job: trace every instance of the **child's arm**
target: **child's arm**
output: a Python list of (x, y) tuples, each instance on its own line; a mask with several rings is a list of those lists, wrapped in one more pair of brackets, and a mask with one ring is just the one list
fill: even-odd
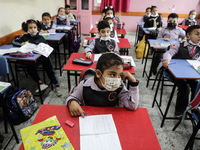
[(182, 25), (186, 25), (185, 22), (186, 24), (186, 19), (184, 19), (181, 24)]
[(70, 94), (70, 95), (66, 100), (66, 104), (68, 107), (71, 115), (74, 116), (80, 116), (80, 115), (84, 117), (83, 112), (84, 112), (81, 107), (80, 105), (83, 104), (83, 94), (82, 96), (83, 92), (82, 94), (83, 90), (83, 82), (85, 81), (81, 81), (78, 86), (74, 89), (74, 92)]
[(67, 17), (66, 20), (66, 25), (70, 25), (70, 21)]
[(157, 39), (159, 40), (163, 40), (164, 38), (163, 37), (164, 35), (163, 34), (165, 29), (163, 28), (158, 34)]
[(70, 18), (68, 18), (72, 21), (75, 21), (76, 20), (73, 15), (74, 14), (70, 13)]
[(53, 24), (57, 25), (57, 17), (55, 17), (53, 21)]
[(51, 28), (51, 29), (48, 30), (48, 33), (55, 33), (56, 31), (56, 24), (53, 22), (52, 21), (53, 24)]
[(115, 40), (115, 46), (114, 53), (120, 54), (119, 53), (119, 48), (117, 42)]
[(18, 38), (14, 39), (12, 42), (13, 45), (16, 46), (20, 47), (23, 46), (28, 39), (26, 39), (26, 34), (22, 35)]
[(84, 49), (84, 53), (86, 54), (86, 58), (91, 58), (93, 50), (94, 50), (95, 46), (95, 40), (93, 40), (89, 46)]
[(183, 39), (181, 40), (185, 39), (186, 34), (184, 30), (181, 28), (180, 29), (180, 33), (179, 38)]
[(118, 97), (121, 102), (124, 106), (125, 107), (130, 110), (136, 110), (138, 106), (139, 102), (139, 89), (138, 85), (139, 83), (133, 76), (132, 74), (127, 71), (128, 72), (123, 72), (122, 79), (123, 80), (125, 81), (127, 79), (129, 82), (129, 90), (126, 89), (128, 88), (126, 88), (124, 83), (122, 83), (123, 88), (119, 94), (118, 93)]

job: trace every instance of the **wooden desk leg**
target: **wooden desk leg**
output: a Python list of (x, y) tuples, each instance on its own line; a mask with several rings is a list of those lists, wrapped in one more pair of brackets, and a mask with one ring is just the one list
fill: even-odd
[(67, 71), (67, 75), (68, 83), (68, 90), (69, 92), (71, 87), (70, 76), (70, 71)]
[(171, 93), (170, 98), (165, 111), (161, 125), (161, 129), (163, 127), (165, 119), (166, 119), (169, 108), (171, 104), (171, 102), (173, 98), (174, 93), (176, 88), (176, 84), (175, 82)]

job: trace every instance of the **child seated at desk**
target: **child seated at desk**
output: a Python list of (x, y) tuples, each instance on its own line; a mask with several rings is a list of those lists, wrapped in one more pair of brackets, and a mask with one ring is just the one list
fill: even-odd
[(102, 13), (102, 16), (99, 21), (102, 21), (105, 16), (109, 16), (114, 20), (112, 21), (116, 20), (117, 22), (117, 28), (120, 29), (122, 28), (122, 24), (123, 24), (122, 20), (120, 18), (121, 14), (119, 13), (118, 12), (115, 16), (115, 12), (113, 7), (111, 6), (107, 7), (106, 6)]
[(69, 20), (66, 16), (65, 12), (65, 8), (61, 7), (58, 9), (58, 13), (54, 20), (54, 24), (57, 25), (70, 25), (70, 21)]
[(66, 18), (70, 20), (71, 21), (75, 21), (74, 15), (71, 13), (70, 12), (70, 5), (65, 5), (65, 8)]
[(144, 17), (143, 15), (142, 21), (144, 22), (148, 21), (147, 20), (151, 15), (151, 7), (147, 7), (146, 9), (146, 13), (145, 11), (146, 15)]
[(92, 53), (96, 53), (113, 52), (119, 54), (119, 49), (116, 41), (115, 41), (111, 39), (110, 38), (110, 26), (108, 22), (106, 21), (100, 21), (97, 26), (98, 28), (98, 33), (100, 36), (100, 38), (98, 38), (92, 41), (90, 45), (86, 48), (85, 48), (84, 52), (86, 53), (86, 57), (91, 59)]
[[(170, 60), (173, 58), (174, 59), (198, 59), (200, 55), (200, 46), (199, 48), (200, 40), (200, 25), (193, 25), (195, 26), (190, 26), (186, 31), (186, 35), (187, 41), (184, 42), (176, 45), (168, 51), (163, 54), (163, 65), (166, 69), (170, 64)], [(178, 89), (176, 104), (175, 109), (175, 115), (178, 116), (182, 115), (187, 106), (189, 101), (189, 96), (190, 90), (191, 88), (191, 101), (194, 97), (194, 95), (198, 81), (196, 80), (191, 80), (181, 79), (177, 80), (174, 79), (177, 85)]]
[[(183, 40), (185, 37), (185, 31), (181, 28), (177, 26), (178, 20), (178, 15), (175, 13), (171, 13), (168, 17), (167, 26), (162, 28), (162, 29), (158, 34), (157, 39), (160, 40), (167, 40), (165, 41), (178, 40), (176, 41)], [(157, 68), (159, 64), (161, 59), (162, 59), (163, 53), (156, 53), (155, 58), (153, 64), (153, 68), (152, 68), (153, 70), (152, 71), (154, 75), (157, 73)]]
[(151, 13), (150, 18), (149, 16), (144, 25), (144, 28), (154, 27), (158, 28), (162, 27), (162, 15), (160, 14), (158, 14), (158, 10), (157, 6), (152, 6), (151, 9)]
[[(25, 22), (22, 23), (22, 29), (27, 33), (22, 35), (18, 38), (13, 40), (12, 43), (14, 46), (18, 46), (19, 47), (25, 45), (27, 41), (34, 44), (45, 43), (47, 44), (46, 40), (41, 36), (39, 34), (39, 30), (40, 30), (39, 26), (41, 25), (39, 21), (36, 22), (35, 20), (31, 19), (30, 19)], [(58, 81), (54, 70), (52, 64), (50, 57), (47, 58), (41, 55), (37, 60), (36, 62), (37, 66), (38, 64), (42, 64), (43, 65), (43, 69), (45, 70), (49, 78), (54, 85), (55, 87), (56, 94), (58, 97), (62, 95), (60, 91), (60, 89)], [(30, 75), (35, 82), (40, 84), (40, 89), (43, 90), (47, 88), (48, 86), (46, 85), (41, 81), (39, 75), (38, 77), (37, 69), (35, 66), (35, 62), (29, 61), (23, 62), (25, 61), (21, 61), (19, 62), (27, 66), (27, 70)], [(40, 90), (36, 90), (37, 93)]]
[[(114, 107), (119, 105), (119, 101), (121, 102), (124, 107), (130, 110), (136, 110), (138, 106), (139, 102), (139, 88), (138, 86), (139, 82), (127, 71), (128, 72), (123, 72), (123, 62), (121, 58), (117, 55), (113, 53), (104, 53), (106, 54), (102, 54), (97, 63), (96, 68), (96, 72), (94, 76), (80, 82), (79, 84), (66, 100), (66, 105), (68, 106), (71, 116), (80, 116), (84, 117), (84, 112), (81, 107), (80, 105), (92, 106), (109, 107)], [(128, 80), (129, 84), (129, 91), (126, 87), (123, 81), (121, 80), (125, 81)]]
[(183, 20), (181, 24), (182, 25), (186, 25), (188, 26), (193, 25), (197, 25), (197, 23), (195, 19), (196, 15), (196, 11), (195, 10), (191, 10), (189, 13), (189, 17)]
[(55, 33), (56, 29), (56, 25), (52, 22), (54, 21), (51, 21), (51, 15), (47, 12), (46, 12), (42, 14), (42, 21), (41, 28), (40, 32), (45, 33)]
[(115, 39), (119, 38), (117, 36), (117, 33), (115, 29), (114, 28), (113, 23), (113, 19), (109, 16), (105, 16), (103, 20), (107, 21), (109, 23), (111, 31), (110, 37)]

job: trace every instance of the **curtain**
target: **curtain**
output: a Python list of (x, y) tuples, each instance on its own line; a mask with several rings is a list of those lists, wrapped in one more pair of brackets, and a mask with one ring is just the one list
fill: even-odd
[(117, 12), (121, 11), (124, 12), (128, 12), (129, 11), (130, 1), (131, 0), (102, 0), (101, 3), (101, 12), (105, 7), (106, 6), (113, 6), (116, 13)]

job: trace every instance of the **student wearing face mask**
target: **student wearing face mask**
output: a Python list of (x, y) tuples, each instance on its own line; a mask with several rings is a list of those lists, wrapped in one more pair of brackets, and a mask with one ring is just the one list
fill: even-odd
[(146, 13), (145, 11), (146, 15), (144, 17), (143, 15), (142, 21), (144, 22), (148, 21), (147, 20), (151, 15), (151, 7), (147, 7), (146, 9)]
[(45, 33), (55, 33), (56, 29), (56, 25), (52, 22), (54, 21), (51, 21), (51, 15), (47, 12), (46, 12), (42, 14), (42, 21), (41, 28), (40, 32)]
[[(174, 40), (183, 40), (185, 37), (185, 31), (181, 28), (177, 26), (178, 20), (178, 15), (176, 13), (172, 13), (168, 16), (167, 27), (163, 27), (162, 29), (159, 33), (157, 37), (157, 39), (169, 41)], [(153, 68), (152, 68), (153, 70), (152, 71), (154, 75), (157, 73), (157, 68), (160, 62), (160, 61), (162, 58), (163, 53), (156, 53), (155, 58), (153, 64)]]
[(65, 8), (64, 7), (60, 7), (58, 10), (58, 13), (54, 20), (54, 24), (57, 25), (70, 25), (70, 23), (69, 19), (67, 19), (65, 11)]
[(162, 27), (162, 15), (160, 14), (158, 14), (158, 10), (157, 6), (152, 6), (151, 9), (151, 14), (149, 18), (148, 16), (148, 18), (145, 22), (144, 26), (145, 28), (154, 27), (158, 28)]
[[(59, 98), (62, 95), (60, 91), (59, 83), (52, 65), (52, 62), (50, 57), (45, 57), (41, 55), (36, 61), (37, 62), (29, 61), (19, 61), (19, 63), (20, 63), (27, 66), (27, 71), (32, 78), (35, 82), (40, 84), (40, 88), (41, 90), (45, 90), (48, 86), (42, 82), (37, 72), (37, 68), (35, 64), (36, 63), (37, 65), (42, 64), (43, 66), (43, 68), (46, 72), (49, 78), (54, 85), (56, 94)], [(18, 38), (14, 39), (12, 42), (13, 45), (16, 46), (20, 47), (26, 44), (27, 42), (38, 45), (39, 43), (43, 43), (47, 44), (47, 43), (43, 36), (39, 35), (40, 26), (41, 26), (40, 22), (32, 19), (27, 20), (27, 21), (22, 23), (22, 28), (26, 33), (22, 35)], [(39, 92), (38, 88), (35, 92)]]
[[(136, 110), (138, 106), (139, 102), (139, 88), (138, 86), (139, 82), (127, 71), (123, 73), (123, 62), (121, 58), (117, 55), (113, 53), (106, 53), (102, 54), (97, 63), (96, 68), (96, 72), (94, 76), (80, 82), (79, 84), (66, 100), (66, 105), (68, 106), (71, 116), (80, 116), (84, 117), (84, 111), (81, 107), (81, 105), (91, 106), (108, 107), (114, 107), (119, 105), (119, 100), (126, 109), (131, 110)], [(124, 83), (127, 79), (129, 84), (129, 90)]]
[(109, 23), (106, 21), (100, 21), (97, 26), (98, 28), (98, 33), (100, 36), (100, 38), (98, 38), (92, 41), (90, 45), (86, 48), (85, 48), (84, 52), (86, 53), (86, 57), (91, 59), (92, 53), (98, 53), (113, 52), (119, 54), (119, 49), (116, 41), (112, 40), (110, 37), (111, 31)]
[(189, 17), (183, 20), (184, 21), (180, 24), (183, 25), (187, 25), (188, 26), (193, 25), (197, 25), (197, 23), (195, 19), (196, 15), (196, 11), (195, 10), (191, 10), (189, 14)]
[(115, 16), (115, 12), (113, 7), (111, 6), (107, 6), (109, 7), (105, 7), (102, 13), (102, 16), (99, 21), (102, 21), (105, 16), (109, 16), (114, 20), (112, 21), (116, 20), (117, 22), (117, 28), (120, 29), (122, 28), (122, 25), (123, 23), (120, 17), (122, 15), (119, 13), (118, 12)]

